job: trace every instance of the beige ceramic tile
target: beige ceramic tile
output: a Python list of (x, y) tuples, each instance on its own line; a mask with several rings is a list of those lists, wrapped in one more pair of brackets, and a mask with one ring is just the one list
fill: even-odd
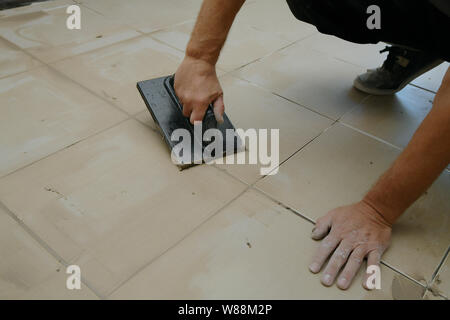
[(68, 15), (65, 11), (70, 3), (65, 5), (48, 9), (39, 10), (8, 16), (0, 19), (0, 35), (12, 43), (25, 50), (46, 63), (51, 62), (75, 55), (90, 51), (127, 39), (138, 36), (140, 34), (132, 29), (118, 24), (107, 19), (89, 9), (85, 8), (81, 9), (81, 30), (69, 30), (66, 26), (66, 22)]
[(308, 48), (301, 41), (272, 55), (238, 70), (235, 74), (240, 77), (260, 85), (276, 93), (333, 119), (337, 119), (349, 110), (356, 106), (366, 95), (359, 92), (352, 88), (353, 79), (365, 69), (335, 59), (330, 56)]
[(417, 128), (426, 116), (432, 107), (434, 94), (413, 86), (408, 86), (395, 95), (387, 96), (371, 96), (364, 100), (360, 105), (343, 116), (341, 122), (368, 133), (401, 148), (406, 147)]
[(371, 44), (360, 44), (348, 42), (337, 37), (318, 33), (302, 41), (302, 44), (310, 48), (332, 56), (338, 59), (361, 67), (373, 69), (382, 65), (387, 55), (387, 53), (380, 54), (379, 51), (383, 49), (388, 45), (381, 43), (375, 45)]
[(205, 165), (196, 167), (180, 172), (172, 162), (167, 147), (157, 133), (135, 120), (130, 120), (77, 144), (0, 180), (0, 199), (19, 216), (22, 220), (66, 261), (80, 266), (83, 274), (94, 289), (104, 295), (127, 279), (143, 266), (172, 246), (244, 190), (244, 185), (213, 167)]
[(1, 78), (18, 73), (28, 70), (32, 69), (42, 64), (25, 53), (15, 47), (6, 41), (0, 38), (0, 78)]
[(413, 81), (412, 84), (413, 84), (431, 91), (436, 92), (437, 92), (441, 84), (442, 80), (450, 65), (448, 62), (444, 62), (444, 63), (424, 74)]
[(117, 22), (128, 25), (144, 33), (150, 32), (184, 22), (195, 19), (200, 8), (202, 0), (129, 0), (125, 1), (119, 0), (80, 0), (83, 6), (93, 9), (106, 17)]
[(114, 45), (53, 64), (53, 66), (84, 86), (89, 88), (130, 114), (134, 114), (145, 109), (145, 105), (135, 85), (139, 81), (164, 76), (174, 73), (183, 57), (183, 53), (158, 42), (146, 36), (137, 38)]
[[(289, 44), (289, 41), (275, 36), (259, 30), (255, 29), (244, 23), (235, 23), (232, 27), (229, 35), (220, 56), (217, 66), (226, 71), (231, 71), (273, 52)], [(152, 34), (153, 37), (162, 41), (176, 48), (184, 51), (190, 36), (194, 23), (190, 22), (185, 24), (180, 25)]]
[(291, 41), (296, 41), (307, 37), (318, 32), (315, 26), (297, 20), (291, 12), (285, 0), (261, 0), (251, 1), (247, 0), (237, 16), (236, 22), (241, 23), (245, 23), (255, 29), (274, 36)]
[(381, 299), (392, 299), (391, 286), (397, 276), (388, 268), (382, 266), (382, 287), (380, 291), (369, 292), (361, 287), (361, 273), (348, 291), (339, 290), (336, 286), (326, 288), (320, 284), (319, 276), (310, 273), (307, 267), (310, 258), (318, 244), (310, 238), (312, 224), (281, 207), (255, 191), (248, 191), (189, 236), (182, 242), (144, 269), (115, 292), (110, 298), (115, 299)]
[(81, 290), (68, 290), (66, 287), (66, 279), (65, 268), (54, 258), (47, 252), (11, 218), (0, 205), (0, 299), (94, 299), (97, 297), (86, 287), (82, 286)]
[[(288, 206), (313, 219), (317, 219), (333, 208), (359, 201), (399, 154), (398, 150), (337, 123), (304, 149), (282, 165), (277, 175), (268, 177), (257, 183), (257, 187)], [(445, 171), (432, 186), (402, 217), (394, 227), (391, 247), (382, 259), (388, 263), (419, 280), (430, 280), (434, 269), (441, 259), (450, 241), (448, 213), (450, 209), (448, 194), (450, 187), (450, 174)]]
[[(249, 129), (268, 129), (269, 134), (271, 129), (279, 129), (279, 156), (280, 162), (285, 160), (326, 128), (332, 124), (332, 120), (319, 115), (298, 105), (272, 94), (261, 88), (242, 80), (226, 75), (220, 79), (224, 92), (224, 97), (226, 112), (235, 127), (246, 130)], [(261, 177), (260, 168), (270, 166), (264, 165), (259, 164), (253, 165), (234, 164), (224, 165), (218, 165), (219, 168), (225, 169), (233, 175), (249, 184), (254, 182)], [(270, 139), (269, 135), (268, 140), (269, 143), (268, 150), (270, 152), (271, 148)]]
[(6, 78), (0, 79), (0, 154), (0, 176), (2, 176), (89, 136), (118, 122), (125, 118), (124, 114), (100, 99), (94, 96), (69, 80), (46, 67), (42, 67)]

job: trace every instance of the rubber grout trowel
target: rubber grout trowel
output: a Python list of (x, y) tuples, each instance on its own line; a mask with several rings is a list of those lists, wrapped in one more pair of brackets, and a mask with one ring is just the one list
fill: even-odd
[[(172, 161), (181, 169), (185, 169), (194, 165), (215, 160), (244, 150), (242, 142), (235, 129), (226, 114), (224, 114), (222, 123), (217, 123), (211, 104), (208, 108), (201, 124), (192, 125), (188, 118), (184, 117), (182, 113), (182, 106), (174, 90), (174, 75), (138, 82), (137, 87), (145, 103), (171, 152)], [(208, 132), (209, 129), (215, 129)]]

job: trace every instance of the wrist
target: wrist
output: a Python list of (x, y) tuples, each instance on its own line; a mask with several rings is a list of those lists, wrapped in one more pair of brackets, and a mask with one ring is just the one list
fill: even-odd
[(194, 74), (198, 76), (203, 76), (208, 77), (214, 75), (216, 75), (216, 70), (215, 65), (202, 59), (197, 58), (186, 55), (185, 55), (184, 59), (177, 72), (182, 68), (189, 70), (189, 73)]
[(217, 62), (219, 55), (217, 53), (203, 49), (199, 47), (188, 45), (188, 46), (186, 50), (185, 57), (188, 58), (196, 60), (205, 62), (214, 67)]
[(223, 43), (223, 41), (219, 39), (215, 40), (211, 39), (205, 39), (201, 40), (196, 37), (193, 34), (188, 44), (186, 50), (186, 56), (195, 59), (204, 61), (214, 66), (217, 63)]
[(386, 208), (387, 207), (373, 199), (370, 195), (366, 195), (361, 201), (361, 203), (365, 206), (370, 208), (370, 210), (371, 214), (375, 216), (380, 222), (390, 227), (395, 223), (396, 219), (399, 215), (396, 215), (392, 213), (390, 209)]

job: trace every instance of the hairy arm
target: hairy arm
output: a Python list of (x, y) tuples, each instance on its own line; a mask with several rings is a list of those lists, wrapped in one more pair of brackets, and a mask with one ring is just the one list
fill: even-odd
[[(319, 240), (324, 239), (315, 254), (309, 268), (314, 273), (319, 272), (327, 259), (331, 255), (330, 259), (322, 275), (322, 283), (327, 286), (332, 285), (342, 268), (336, 284), (342, 289), (347, 289), (361, 266), (363, 259), (367, 258), (369, 266), (379, 264), (382, 255), (389, 245), (392, 225), (403, 213), (434, 181), (450, 162), (450, 69), (449, 69), (435, 98), (433, 107), (416, 132), (408, 145), (391, 167), (377, 182), (367, 194), (361, 202), (332, 210), (326, 215), (318, 219), (312, 235), (313, 239)], [(366, 281), (362, 284), (367, 287)]]
[(191, 123), (202, 120), (209, 104), (213, 102), (214, 112), (218, 121), (221, 121), (224, 110), (223, 93), (216, 74), (215, 66), (232, 24), (237, 14), (245, 0), (204, 0), (189, 42), (186, 51), (185, 57), (175, 75), (175, 90), (183, 106), (183, 113), (186, 117), (190, 117)]
[(450, 162), (450, 67), (434, 100), (434, 106), (422, 123), (406, 148), (390, 168), (378, 181), (363, 199), (385, 218), (392, 225), (397, 219), (417, 198), (423, 194), (426, 190)]

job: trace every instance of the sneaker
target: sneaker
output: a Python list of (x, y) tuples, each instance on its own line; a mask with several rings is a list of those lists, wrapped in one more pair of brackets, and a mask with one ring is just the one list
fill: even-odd
[(382, 66), (376, 69), (370, 69), (365, 73), (358, 76), (354, 81), (354, 87), (359, 90), (372, 95), (386, 95), (393, 94), (403, 89), (406, 85), (419, 76), (442, 63), (444, 61), (423, 52), (411, 50), (396, 46), (392, 46), (380, 51), (380, 53), (389, 52), (388, 56)]

